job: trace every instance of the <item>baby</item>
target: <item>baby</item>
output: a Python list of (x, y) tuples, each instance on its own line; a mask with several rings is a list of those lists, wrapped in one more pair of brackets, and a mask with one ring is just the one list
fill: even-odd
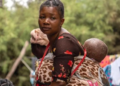
[[(96, 38), (91, 38), (87, 40), (86, 40), (83, 46), (86, 50), (87, 52), (87, 56), (84, 61), (78, 69), (72, 77), (71, 75), (70, 81), (67, 86), (109, 86), (109, 83), (105, 74), (101, 67), (100, 68), (99, 62), (101, 62), (107, 54), (107, 45), (102, 41)], [(75, 60), (73, 69), (75, 69), (80, 62), (83, 57), (77, 56), (79, 57), (75, 57)]]

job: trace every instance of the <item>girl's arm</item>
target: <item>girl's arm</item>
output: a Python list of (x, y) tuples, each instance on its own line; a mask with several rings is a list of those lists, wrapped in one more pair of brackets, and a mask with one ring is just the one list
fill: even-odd
[(39, 60), (40, 57), (41, 59), (43, 55), (45, 50), (46, 46), (42, 46), (38, 44), (31, 44), (31, 48), (32, 52)]

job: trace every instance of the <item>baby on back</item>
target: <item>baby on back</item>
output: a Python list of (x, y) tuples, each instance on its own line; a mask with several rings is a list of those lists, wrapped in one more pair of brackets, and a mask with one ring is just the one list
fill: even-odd
[(85, 45), (83, 45), (87, 52), (87, 56), (90, 58), (92, 58), (98, 62), (100, 62), (104, 59), (107, 54), (108, 48), (107, 50), (107, 46), (104, 42), (97, 38), (91, 38), (87, 40), (86, 40), (84, 44)]
[[(89, 38), (91, 39), (87, 39), (84, 43), (83, 47), (85, 48), (87, 52), (87, 56), (84, 61), (80, 66), (73, 76), (70, 79), (70, 81), (67, 86), (109, 86), (109, 83), (107, 78), (104, 72), (100, 66), (99, 63), (100, 62), (104, 59), (107, 54), (108, 49), (106, 44), (104, 42), (97, 38)], [(83, 56), (82, 57), (80, 56), (76, 57), (75, 56), (75, 60), (74, 64), (73, 69), (74, 70), (80, 62), (82, 60)]]

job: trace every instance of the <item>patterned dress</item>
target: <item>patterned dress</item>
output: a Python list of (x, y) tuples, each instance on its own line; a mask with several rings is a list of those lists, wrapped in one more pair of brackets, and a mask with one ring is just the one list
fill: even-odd
[[(38, 80), (36, 81), (40, 84), (37, 86), (49, 86), (49, 84), (53, 81), (60, 82), (64, 82), (68, 83), (71, 73), (72, 68), (74, 63), (74, 57), (79, 55), (83, 55), (84, 53), (83, 51), (83, 47), (81, 45), (75, 37), (68, 33), (64, 33), (62, 34), (58, 37), (54, 43), (54, 45), (52, 47), (52, 51), (47, 54), (39, 70), (37, 70), (39, 68), (36, 68), (36, 72), (36, 76), (38, 76)], [(39, 51), (35, 52), (35, 50), (37, 50), (35, 46), (36, 45), (32, 46), (32, 50), (34, 50), (35, 54), (38, 54), (35, 56), (39, 56)]]

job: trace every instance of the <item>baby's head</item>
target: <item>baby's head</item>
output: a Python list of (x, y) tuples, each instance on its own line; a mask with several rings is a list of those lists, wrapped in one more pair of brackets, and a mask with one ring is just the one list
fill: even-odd
[(108, 49), (106, 44), (104, 42), (97, 38), (91, 38), (87, 40), (86, 40), (84, 44), (85, 45), (83, 45), (87, 52), (87, 56), (90, 58), (92, 58), (99, 62), (100, 62), (104, 59), (107, 54)]

